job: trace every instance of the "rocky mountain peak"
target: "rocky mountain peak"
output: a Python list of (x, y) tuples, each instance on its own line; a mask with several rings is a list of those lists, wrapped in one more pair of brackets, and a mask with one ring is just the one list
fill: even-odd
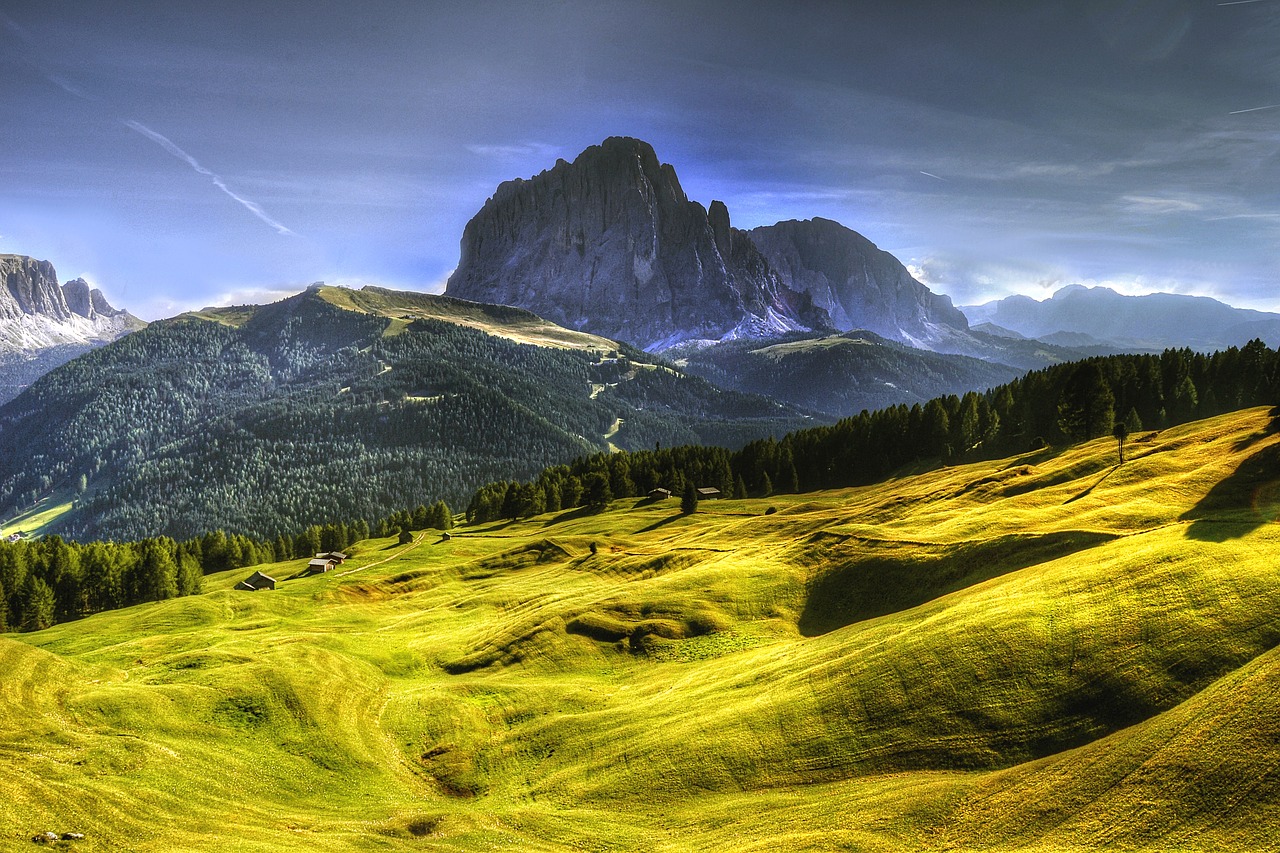
[(689, 338), (719, 338), (745, 331), (827, 328), (827, 318), (804, 295), (787, 290), (745, 234), (732, 228), (724, 203), (713, 202), (709, 211), (686, 197), (672, 166), (660, 163), (651, 145), (636, 139), (615, 136), (583, 151), (571, 164), (563, 160), (535, 177), (504, 182), (464, 229), (459, 265), (447, 284), (446, 295), (475, 301), (515, 305), (563, 325), (654, 348)]
[(0, 320), (17, 319), (23, 316), (42, 315), (59, 321), (69, 319), (71, 314), (58, 283), (56, 273), (51, 263), (20, 255), (0, 255)]
[(899, 260), (858, 233), (837, 222), (819, 217), (809, 220), (791, 220), (753, 229), (749, 235), (788, 288), (808, 294), (815, 305), (827, 311), (838, 330), (865, 329), (897, 341), (929, 347), (969, 328), (966, 319), (947, 296), (936, 294), (914, 278)]
[(0, 403), (7, 401), (45, 372), (80, 354), (145, 326), (144, 322), (125, 311), (113, 308), (101, 293), (82, 279), (75, 279), (60, 287), (53, 264), (21, 255), (0, 255)]

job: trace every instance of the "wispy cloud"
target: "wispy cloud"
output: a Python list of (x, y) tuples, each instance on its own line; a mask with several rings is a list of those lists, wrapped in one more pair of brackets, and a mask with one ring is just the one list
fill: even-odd
[(1202, 210), (1203, 206), (1199, 203), (1188, 199), (1169, 197), (1137, 195), (1126, 195), (1121, 198), (1122, 205), (1125, 210), (1134, 213), (1164, 215), (1194, 212)]
[(549, 159), (559, 154), (561, 149), (557, 146), (536, 142), (501, 144), (472, 144), (466, 146), (467, 150), (479, 156), (505, 160), (530, 158)]
[(128, 120), (123, 123), (131, 129), (156, 143), (173, 156), (185, 162), (196, 172), (210, 178), (213, 184), (225, 194), (244, 207), (265, 223), (283, 235), (294, 235), (293, 231), (267, 214), (258, 204), (237, 194), (228, 187), (220, 176), (204, 167), (193, 157), (165, 136), (134, 120)]

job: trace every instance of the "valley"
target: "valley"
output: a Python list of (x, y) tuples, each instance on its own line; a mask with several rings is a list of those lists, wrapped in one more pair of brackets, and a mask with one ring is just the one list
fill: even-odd
[(673, 501), (616, 500), (604, 513), (572, 511), (462, 528), (403, 547), (390, 540), (362, 541), (342, 573), (292, 578), (302, 563), (258, 567), (282, 581), (274, 592), (233, 591), (247, 570), (205, 576), (203, 594), (109, 612), (34, 633), (0, 636), (0, 750), (10, 771), (0, 778), (0, 839), (17, 848), (40, 830), (84, 832), (74, 850), (225, 850), (229, 831), (239, 851), (411, 849), (904, 850), (1268, 849), (1280, 785), (1274, 775), (1280, 733), (1273, 682), (1280, 664), (1280, 582), (1274, 570), (1280, 500), (1273, 475), (1280, 445), (1268, 408), (1254, 408), (1131, 437), (1127, 462), (1117, 466), (1115, 439), (912, 472), (866, 487), (703, 503), (689, 516)]

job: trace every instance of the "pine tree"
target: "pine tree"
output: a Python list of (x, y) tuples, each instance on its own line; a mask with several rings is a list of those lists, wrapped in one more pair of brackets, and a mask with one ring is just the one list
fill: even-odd
[(1114, 419), (1114, 394), (1096, 363), (1089, 361), (1080, 364), (1064, 384), (1058, 400), (1058, 427), (1066, 437), (1073, 440), (1086, 440), (1111, 433)]
[(42, 630), (54, 624), (55, 612), (55, 601), (53, 591), (43, 580), (33, 573), (27, 575), (27, 580), (24, 586), (22, 607), (23, 613), (22, 629), (26, 631)]
[(688, 515), (696, 512), (698, 505), (698, 493), (692, 481), (687, 481), (681, 499), (681, 510), (682, 514)]
[(139, 598), (143, 601), (159, 601), (169, 599), (178, 595), (177, 577), (178, 567), (171, 553), (159, 540), (149, 539), (142, 542), (142, 557), (136, 570)]

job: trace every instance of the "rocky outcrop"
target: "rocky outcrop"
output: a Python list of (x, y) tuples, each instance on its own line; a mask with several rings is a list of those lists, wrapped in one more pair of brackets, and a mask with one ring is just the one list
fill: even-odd
[(866, 329), (887, 338), (929, 348), (967, 330), (967, 320), (947, 296), (935, 294), (914, 278), (900, 261), (858, 233), (834, 221), (816, 218), (802, 221), (792, 220), (753, 229), (749, 235), (788, 288), (809, 295), (814, 305), (826, 310), (835, 326), (841, 330)]
[(66, 320), (70, 318), (70, 312), (58, 284), (55, 270), (49, 262), (18, 255), (0, 255), (0, 281), (4, 282), (0, 289), (0, 320), (16, 319), (28, 315), (42, 315), (57, 320)]
[(745, 233), (731, 227), (727, 207), (714, 201), (709, 211), (686, 197), (672, 166), (660, 163), (649, 144), (630, 138), (611, 138), (584, 151), (573, 163), (563, 161), (531, 179), (504, 182), (464, 229), (459, 265), (447, 284), (446, 294), (460, 299), (520, 306), (559, 324), (656, 349), (690, 338), (720, 338), (829, 327), (828, 317), (803, 294), (787, 289)]
[(31, 382), (52, 368), (95, 347), (110, 342), (147, 324), (125, 311), (113, 308), (101, 293), (80, 278), (59, 286), (53, 264), (21, 255), (0, 255), (0, 404), (12, 398)]

